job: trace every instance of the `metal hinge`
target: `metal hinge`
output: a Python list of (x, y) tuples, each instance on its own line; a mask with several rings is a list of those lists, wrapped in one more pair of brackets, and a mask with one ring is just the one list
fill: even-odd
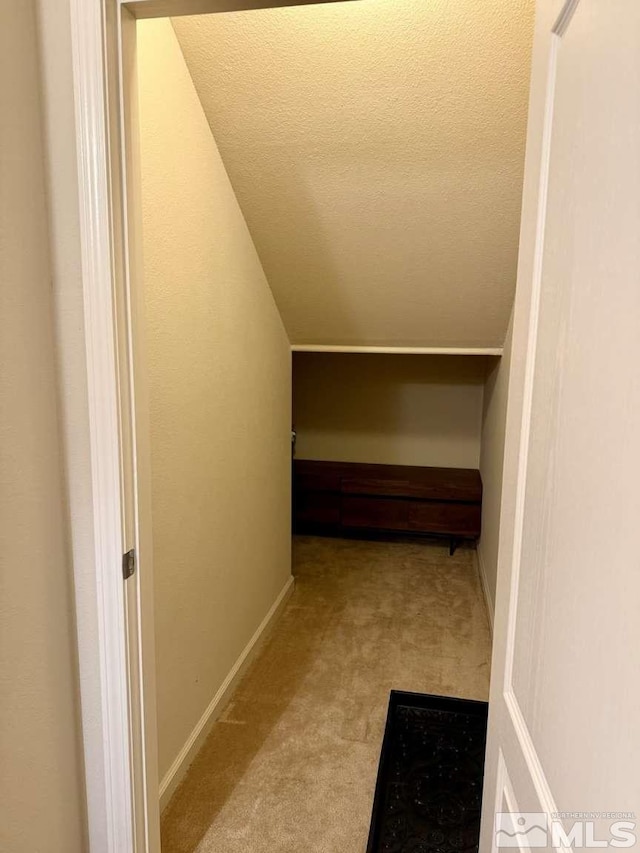
[(123, 555), (122, 566), (123, 577), (125, 581), (134, 574), (136, 566), (135, 549), (131, 549)]

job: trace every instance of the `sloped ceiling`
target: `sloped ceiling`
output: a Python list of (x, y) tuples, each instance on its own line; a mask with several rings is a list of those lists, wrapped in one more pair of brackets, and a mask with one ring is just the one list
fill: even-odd
[(179, 18), (172, 23), (293, 344), (493, 347), (503, 344), (515, 286), (534, 0), (360, 0), (356, 2)]

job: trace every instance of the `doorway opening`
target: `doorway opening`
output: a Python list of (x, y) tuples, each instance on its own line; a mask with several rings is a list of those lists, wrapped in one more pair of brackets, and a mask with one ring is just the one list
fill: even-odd
[[(401, 305), (390, 319), (399, 337), (392, 345), (335, 346), (348, 351), (329, 353), (291, 342), (296, 319), (288, 307), (292, 281), (299, 282), (307, 244), (288, 239), (299, 228), (332, 238), (314, 243), (308, 294), (300, 282), (296, 290), (306, 316), (322, 310), (313, 291), (324, 280), (349, 288), (355, 272), (345, 261), (335, 223), (321, 230), (326, 198), (312, 216), (309, 201), (319, 185), (317, 174), (265, 169), (265, 154), (245, 125), (246, 116), (283, 93), (239, 84), (244, 106), (222, 84), (222, 101), (216, 100), (208, 56), (216, 49), (205, 18), (141, 21), (137, 25), (137, 78), (144, 307), (139, 337), (142, 367), (136, 382), (147, 385), (149, 433), (147, 494), (153, 555), (154, 691), (163, 851), (222, 849), (345, 849), (366, 843), (389, 692), (396, 690), (487, 700), (508, 360), (501, 352), (510, 304), (503, 298), (502, 325), (486, 347), (406, 344), (417, 313)], [(294, 471), (294, 539), (291, 543), (291, 425), (297, 434), (295, 462), (449, 471), (444, 493), (339, 495), (342, 530), (313, 529), (314, 518), (300, 519), (301, 479)], [(375, 180), (353, 150), (342, 217), (364, 211)], [(338, 289), (325, 294), (335, 309), (329, 321), (354, 327), (368, 320), (364, 301), (352, 317)], [(353, 227), (357, 241), (366, 237), (365, 269), (381, 261), (373, 241), (381, 225), (367, 221)], [(223, 45), (234, 55), (253, 15), (262, 15), (267, 34), (273, 24), (265, 13), (241, 13), (238, 32)], [(382, 210), (383, 224), (392, 230), (383, 262), (397, 264), (397, 218)], [(311, 32), (306, 9), (287, 11), (296, 40)], [(311, 489), (307, 502), (330, 510), (335, 490)], [(430, 221), (430, 181), (410, 202)], [(405, 277), (422, 288), (422, 252)], [(256, 206), (249, 205), (256, 158), (261, 164)], [(385, 200), (399, 205), (400, 194), (388, 175)], [(379, 325), (391, 309), (382, 302), (370, 323)], [(335, 4), (331, 20), (347, 15), (348, 4)], [(460, 186), (448, 186), (458, 205), (465, 205)], [(335, 243), (340, 269), (326, 265)], [(447, 287), (439, 287), (436, 304), (448, 303)], [(320, 183), (330, 188), (338, 179), (325, 172)], [(389, 301), (391, 280), (377, 290)], [(483, 241), (473, 241), (473, 252), (486, 253)], [(424, 304), (418, 313), (428, 318), (435, 310)], [(232, 139), (246, 128), (238, 151)], [(481, 532), (485, 551), (474, 548)]]

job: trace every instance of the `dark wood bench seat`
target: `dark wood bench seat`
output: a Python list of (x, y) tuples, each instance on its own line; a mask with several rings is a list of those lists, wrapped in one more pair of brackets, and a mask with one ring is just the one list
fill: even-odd
[(298, 532), (321, 533), (336, 535), (369, 531), (446, 536), (451, 539), (452, 552), (458, 539), (476, 539), (480, 535), (482, 495), (482, 485), (479, 470), (466, 469), (294, 460), (294, 529)]

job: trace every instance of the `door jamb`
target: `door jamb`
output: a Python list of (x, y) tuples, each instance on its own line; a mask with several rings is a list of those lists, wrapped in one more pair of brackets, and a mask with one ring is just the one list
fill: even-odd
[[(132, 772), (130, 749), (128, 666), (125, 615), (125, 592), (120, 569), (123, 551), (123, 502), (121, 493), (120, 422), (114, 303), (114, 261), (112, 250), (109, 135), (107, 125), (104, 15), (106, 11), (101, 2), (70, 1), (70, 17), (76, 153), (78, 176), (78, 203), (85, 341), (86, 382), (92, 500), (90, 519), (94, 544), (95, 600), (87, 600), (93, 590), (85, 592), (76, 564), (76, 608), (96, 616), (96, 636), (91, 645), (84, 635), (78, 634), (79, 653), (91, 659), (100, 676), (97, 697), (80, 684), (86, 779), (88, 795), (88, 829), (90, 850), (110, 853), (133, 851)], [(94, 785), (102, 785), (103, 801), (89, 795)], [(97, 716), (102, 725), (94, 727), (90, 721)]]

